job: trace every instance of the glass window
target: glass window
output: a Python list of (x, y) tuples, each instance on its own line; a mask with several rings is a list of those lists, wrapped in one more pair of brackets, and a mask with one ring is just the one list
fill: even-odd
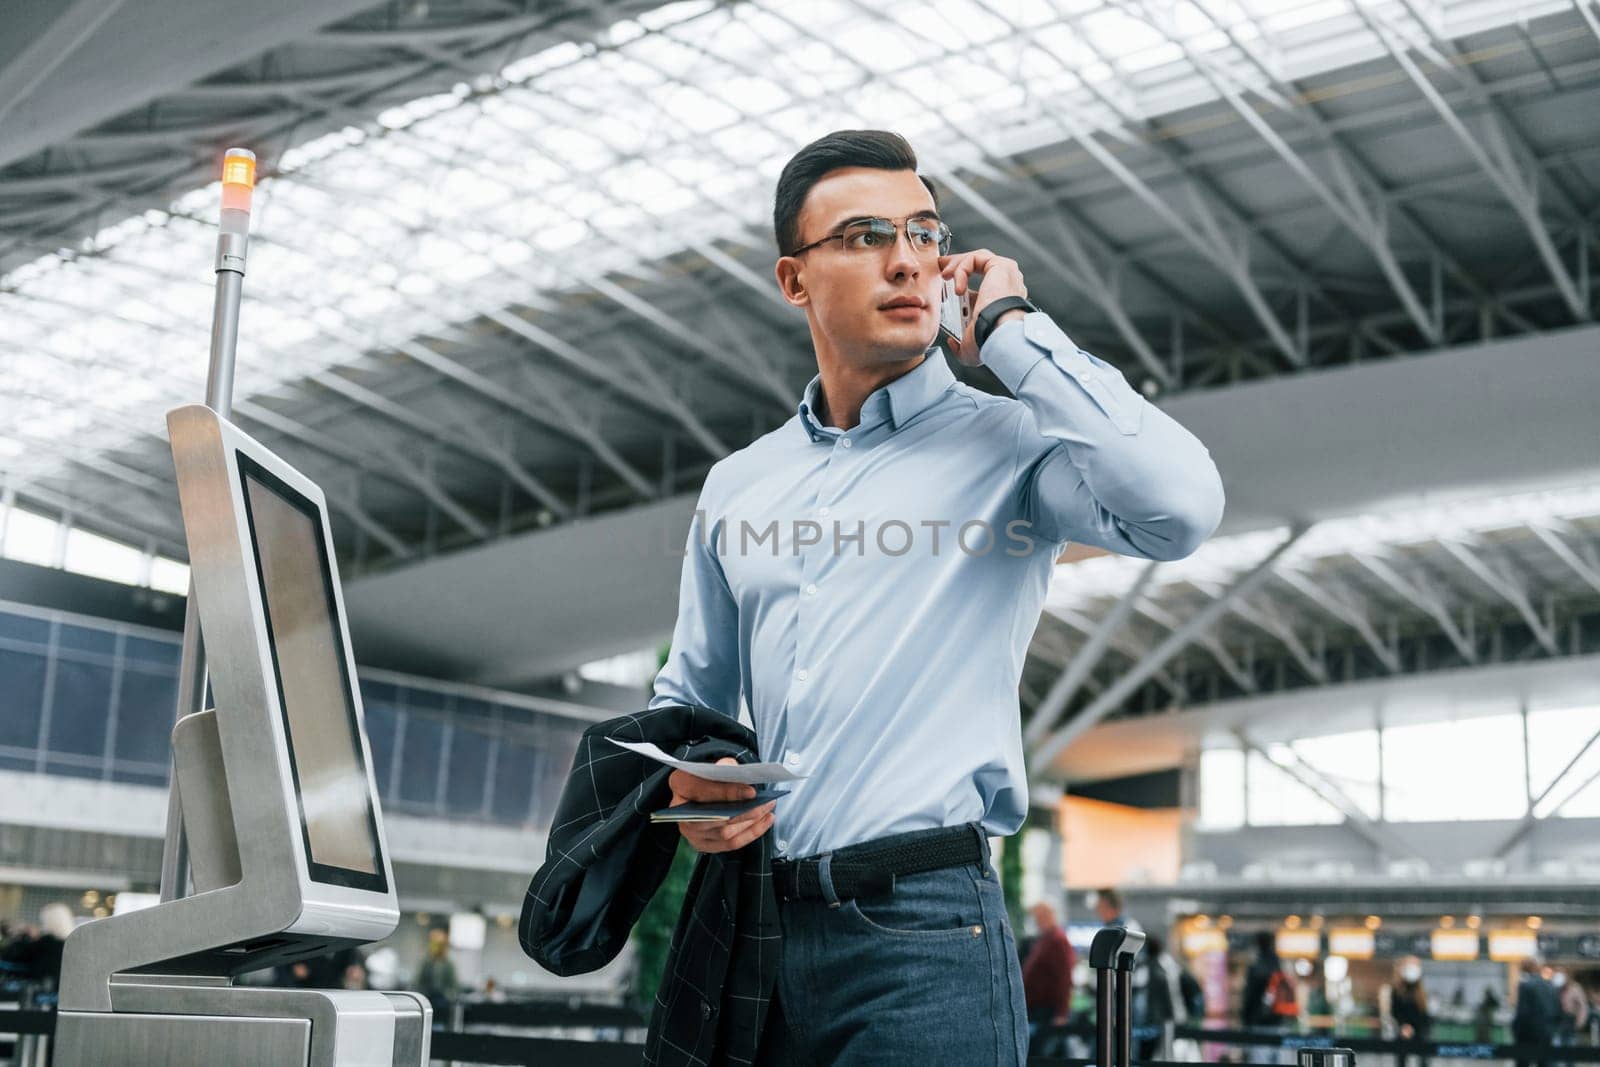
[(74, 625), (63, 623), (58, 625), (56, 642), (59, 649), (92, 653), (109, 658), (115, 653), (116, 634), (108, 630)]
[(494, 788), (490, 803), (490, 814), (494, 819), (512, 823), (528, 822), (535, 778), (538, 753), (534, 749), (524, 744), (502, 739), (496, 754)]
[(26, 750), (36, 750), (41, 719), (47, 661), (43, 655), (0, 649), (0, 746)]
[(494, 705), (482, 700), (467, 698), (457, 698), (455, 702), (454, 713), (458, 720), (476, 720), (487, 727), (483, 720), (492, 720), (495, 712)]
[(54, 753), (65, 753), (103, 758), (111, 697), (112, 670), (104, 666), (76, 662), (64, 658), (58, 659), (52, 696), (47, 748)]
[(44, 620), (7, 612), (0, 612), (0, 640), (11, 640), (44, 646), (49, 642), (50, 623)]
[(1383, 738), (1383, 762), (1388, 819), (1395, 821), (1457, 821), (1519, 818), (1526, 811), (1521, 715), (1512, 714), (1389, 728)]
[(1376, 819), (1380, 814), (1380, 750), (1378, 730), (1369, 730), (1294, 741), (1289, 747), (1348, 798), (1369, 818)]
[[(1257, 826), (1283, 826), (1335, 824), (1343, 821), (1343, 814), (1308, 785), (1260, 752), (1250, 752), (1246, 765), (1248, 778), (1248, 823)], [(1285, 764), (1292, 764), (1293, 754), (1286, 745), (1271, 745), (1269, 750), (1275, 758)]]
[(445, 727), (440, 721), (409, 713), (405, 717), (405, 723), (398, 794), (400, 801), (432, 810), (436, 803), (440, 758), (444, 741)]
[(380, 797), (388, 798), (391, 794), (393, 771), (393, 755), (397, 737), (399, 714), (388, 702), (364, 698), (363, 703), (366, 729), (373, 762), (373, 769)]
[(143, 554), (138, 548), (79, 529), (69, 529), (67, 536), (64, 566), (68, 570), (98, 578), (128, 584), (137, 584), (143, 570)]
[(170, 671), (175, 677), (180, 664), (181, 646), (177, 638), (167, 641), (130, 636), (125, 639), (124, 648), (124, 656), (131, 661), (136, 661), (154, 668), (158, 668)]
[[(1600, 730), (1600, 707), (1579, 707), (1530, 713), (1528, 717), (1529, 771), (1532, 796), (1539, 797)], [(1554, 814), (1560, 817), (1600, 817), (1600, 741), (1573, 764), (1557, 787), (1536, 806), (1535, 814), (1543, 818)]]
[(539, 762), (535, 775), (535, 798), (534, 819), (537, 825), (548, 825), (554, 815), (576, 752), (581, 731), (564, 725), (545, 729), (539, 747)]
[(190, 574), (188, 565), (162, 556), (157, 556), (152, 563), (150, 574), (150, 588), (180, 596), (187, 595)]
[(58, 523), (51, 519), (13, 506), (6, 522), (3, 553), (7, 558), (43, 566), (55, 566)]
[(491, 740), (488, 734), (457, 725), (453, 729), (446, 786), (445, 805), (448, 814), (465, 816), (478, 816), (482, 814)]
[(170, 736), (176, 713), (177, 685), (176, 672), (154, 670), (135, 663), (127, 663), (124, 668), (119, 683), (117, 730), (113, 745), (113, 758), (118, 761), (149, 765), (160, 772), (163, 780), (170, 755)]
[(1200, 803), (1199, 824), (1201, 829), (1217, 830), (1238, 828), (1244, 824), (1245, 808), (1244, 754), (1237, 749), (1214, 748), (1203, 750), (1200, 757), (1199, 780)]

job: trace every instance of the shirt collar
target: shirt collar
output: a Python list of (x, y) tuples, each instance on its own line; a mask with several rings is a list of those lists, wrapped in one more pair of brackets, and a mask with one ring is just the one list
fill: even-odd
[[(955, 380), (941, 348), (934, 346), (929, 349), (921, 363), (902, 375), (870, 393), (863, 404), (860, 426), (870, 425), (885, 416), (896, 430), (937, 400)], [(820, 373), (807, 383), (797, 409), (801, 426), (813, 441), (829, 435), (827, 431), (836, 428), (824, 427), (815, 417), (816, 404), (820, 390)]]

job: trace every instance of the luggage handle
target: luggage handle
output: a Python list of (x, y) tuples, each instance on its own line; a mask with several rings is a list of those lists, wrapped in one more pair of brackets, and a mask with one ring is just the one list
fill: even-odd
[(1132, 1067), (1131, 1050), (1131, 1017), (1132, 997), (1131, 974), (1134, 963), (1145, 942), (1144, 933), (1121, 926), (1108, 926), (1096, 933), (1090, 947), (1090, 964), (1096, 973), (1096, 1067)]

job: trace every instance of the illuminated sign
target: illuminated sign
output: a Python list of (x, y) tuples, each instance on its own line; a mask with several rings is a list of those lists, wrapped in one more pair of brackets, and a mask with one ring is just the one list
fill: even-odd
[(1333, 928), (1328, 932), (1329, 953), (1351, 959), (1371, 960), (1375, 955), (1376, 939), (1374, 932), (1364, 928)]
[(1321, 952), (1321, 937), (1319, 931), (1299, 929), (1284, 929), (1277, 933), (1275, 942), (1277, 953), (1281, 958), (1293, 958), (1312, 959), (1317, 958)]
[(1196, 929), (1185, 933), (1183, 941), (1185, 951), (1193, 956), (1211, 952), (1227, 952), (1228, 943), (1225, 931), (1214, 929)]
[(1513, 962), (1536, 956), (1538, 951), (1537, 934), (1531, 930), (1490, 931), (1489, 938), (1489, 953), (1492, 960), (1504, 962)]
[(1434, 931), (1430, 940), (1432, 958), (1436, 960), (1474, 960), (1479, 958), (1480, 946), (1478, 932), (1470, 930), (1440, 929)]

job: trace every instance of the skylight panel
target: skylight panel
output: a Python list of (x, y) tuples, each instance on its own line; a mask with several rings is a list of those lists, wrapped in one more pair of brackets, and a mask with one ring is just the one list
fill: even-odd
[[(808, 3), (801, 26), (792, 7), (765, 0), (727, 6), (700, 0), (666, 5), (613, 26), (608, 50), (563, 43), (514, 60), (499, 72), (381, 110), (366, 128), (350, 125), (287, 150), (261, 182), (241, 331), (239, 388), (269, 389), (352, 356), (353, 339), (389, 336), (491, 310), (490, 299), (527, 297), (530, 276), (564, 289), (575, 280), (553, 264), (564, 252), (590, 241), (589, 270), (629, 265), (675, 251), (689, 238), (746, 224), (765, 243), (771, 182), (795, 146), (845, 123), (892, 126), (926, 145), (928, 157), (957, 168), (1004, 135), (1012, 153), (1061, 137), (1060, 124), (1039, 118), (1039, 101), (1113, 122), (1078, 86), (1099, 82), (1139, 114), (1139, 83), (1159, 81), (1166, 106), (1213, 92), (1161, 32), (1132, 8), (1097, 0), (1003, 0), (990, 18), (974, 0), (937, 0), (878, 9), (842, 0)], [(68, 382), (100, 409), (158, 424), (159, 409), (204, 380), (212, 291), (211, 263), (220, 183), (210, 182), (157, 209), (113, 220), (86, 241), (90, 256), (43, 255), (0, 280), (6, 336), (0, 343), (0, 372), (38, 392), (19, 411), (42, 432), (79, 433), (77, 417), (50, 421), (51, 404), (67, 405)], [(1259, 77), (1218, 28), (1223, 26), (1299, 77), (1311, 63), (1350, 62), (1354, 49), (1382, 50), (1354, 20), (1351, 0), (1189, 0), (1171, 12), (1182, 39), (1250, 78)], [(1476, 0), (1442, 0), (1427, 16), (1455, 30), (1509, 17)], [(159, 392), (112, 387), (103, 359), (126, 360), (162, 382)], [(1335, 50), (1327, 46), (1330, 25), (1356, 30)], [(1522, 6), (1524, 18), (1561, 6), (1551, 0)], [(54, 362), (56, 370), (24, 369), (23, 355)], [(114, 443), (120, 430), (90, 416), (103, 438)]]
[[(1458, 501), (1385, 513), (1326, 520), (1310, 528), (1280, 561), (1285, 566), (1353, 553), (1385, 554), (1396, 549), (1562, 520), (1600, 518), (1600, 484), (1490, 498)], [(1186, 559), (1164, 563), (1152, 580), (1151, 589), (1190, 579), (1218, 585), (1229, 584), (1262, 559), (1288, 536), (1287, 526), (1243, 534), (1215, 537)], [(1053, 608), (1083, 611), (1099, 598), (1123, 596), (1132, 586), (1147, 561), (1116, 555), (1104, 555), (1057, 566), (1046, 603)]]

